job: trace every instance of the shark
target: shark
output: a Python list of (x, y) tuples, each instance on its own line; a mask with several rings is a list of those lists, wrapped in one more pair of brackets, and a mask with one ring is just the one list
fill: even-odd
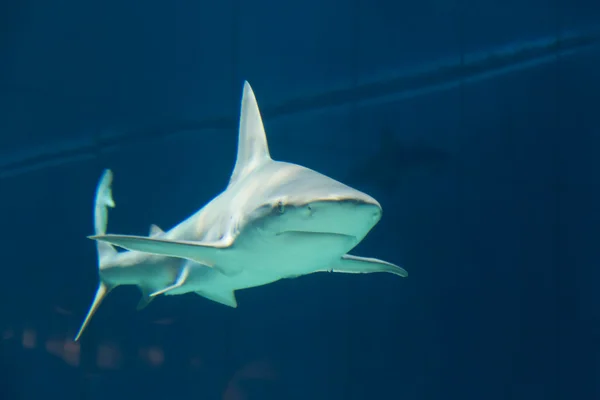
[(396, 195), (407, 177), (413, 172), (419, 172), (431, 175), (444, 171), (449, 164), (453, 161), (450, 153), (441, 149), (422, 142), (410, 141), (403, 141), (396, 139), (394, 131), (388, 127), (384, 127), (380, 132), (379, 149), (371, 156), (348, 172), (346, 179), (359, 186), (372, 185), (388, 195)]
[(174, 277), (170, 283), (151, 294), (177, 295), (192, 292), (231, 307), (237, 307), (235, 291), (265, 285), (281, 280), (322, 272), (357, 274), (374, 273), (388, 273), (407, 278), (408, 272), (402, 267), (380, 259), (357, 256), (350, 253), (382, 218), (382, 207), (374, 198), (321, 173), (297, 164), (275, 160), (271, 157), (263, 122), (254, 91), (246, 80), (243, 87), (239, 125), (237, 155), (231, 176), (225, 189), (200, 209), (172, 228), (157, 235), (143, 236), (107, 233), (101, 230), (87, 237), (105, 246), (119, 247), (127, 251), (185, 261), (180, 266), (161, 267), (160, 262), (148, 268), (144, 276), (156, 288), (170, 277)]

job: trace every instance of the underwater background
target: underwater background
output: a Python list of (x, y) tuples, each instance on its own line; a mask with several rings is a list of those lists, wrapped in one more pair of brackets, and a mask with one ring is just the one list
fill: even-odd
[[(234, 400), (275, 399), (600, 399), (600, 156), (600, 3), (596, 0), (426, 0), (188, 1), (58, 1), (0, 1), (0, 272), (0, 399), (211, 399)], [(161, 297), (137, 313), (138, 289), (124, 286), (109, 294), (78, 343), (72, 340), (93, 298), (98, 280), (95, 246), (86, 236), (92, 234), (94, 189), (104, 167), (113, 170), (116, 208), (109, 213), (108, 232), (146, 235), (151, 223), (168, 229), (194, 212), (225, 188), (235, 160), (240, 99), (244, 79), (251, 83), (262, 111), (272, 157), (309, 167), (376, 197), (383, 207), (383, 218), (358, 247), (356, 253), (395, 262), (409, 271), (408, 279), (390, 275), (316, 274), (237, 292), (238, 308), (234, 310), (195, 295)]]

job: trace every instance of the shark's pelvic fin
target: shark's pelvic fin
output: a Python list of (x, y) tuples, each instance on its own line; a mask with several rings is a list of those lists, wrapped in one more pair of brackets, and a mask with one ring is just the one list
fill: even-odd
[(218, 293), (214, 292), (195, 292), (199, 295), (213, 301), (233, 308), (237, 308), (237, 302), (234, 291), (222, 291)]
[(149, 295), (153, 298), (156, 296), (163, 294), (169, 291), (180, 287), (184, 285), (189, 275), (190, 270), (189, 272), (190, 267), (187, 263), (181, 270), (174, 284), (155, 292)]
[(145, 288), (141, 288), (141, 297), (137, 305), (136, 309), (139, 311), (143, 310), (145, 308), (151, 303), (154, 298), (155, 297), (152, 297), (149, 290)]
[[(113, 175), (111, 170), (106, 169), (100, 179), (96, 189), (94, 213), (94, 230), (96, 235), (104, 235), (106, 231), (108, 219), (108, 207), (115, 208), (115, 204), (113, 200), (111, 187)], [(95, 297), (89, 310), (74, 340), (78, 341), (80, 337), (103, 300), (113, 287), (104, 281), (102, 275), (103, 264), (118, 252), (111, 244), (103, 242), (96, 242), (97, 249), (98, 267), (100, 271), (99, 278), (100, 280)]]
[(254, 170), (263, 164), (271, 161), (271, 158), (262, 119), (255, 95), (249, 83), (245, 80), (243, 90), (239, 129), (238, 148), (236, 163), (230, 179), (229, 186), (242, 179)]
[(175, 241), (166, 239), (129, 235), (123, 235), (110, 234), (91, 236), (89, 238), (94, 240), (101, 241), (133, 251), (138, 251), (158, 255), (187, 259), (218, 270), (227, 275), (234, 275), (240, 271), (222, 270), (218, 264), (219, 259), (222, 254), (229, 249), (232, 243), (232, 239), (225, 239), (215, 242), (201, 242)]
[(149, 234), (150, 237), (153, 237), (158, 236), (163, 234), (164, 232), (161, 228), (154, 224), (153, 223), (150, 227)]
[(370, 273), (385, 272), (404, 277), (408, 277), (408, 272), (403, 268), (388, 262), (373, 258), (368, 258), (350, 255), (351, 254), (346, 254), (336, 263), (330, 268), (318, 271), (316, 272), (358, 273)]

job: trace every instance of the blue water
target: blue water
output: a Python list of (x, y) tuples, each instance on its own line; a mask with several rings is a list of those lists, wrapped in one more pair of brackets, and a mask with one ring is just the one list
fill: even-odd
[[(600, 399), (600, 245), (600, 5), (593, 0), (559, 1), (325, 1), (287, 2), (226, 0), (219, 2), (46, 1), (1, 2), (0, 7), (0, 249), (0, 400), (55, 398), (70, 399), (423, 399)], [(406, 280), (386, 274), (360, 275), (318, 274), (237, 292), (238, 308), (233, 310), (194, 295), (161, 297), (141, 312), (136, 311), (138, 289), (122, 286), (109, 295), (78, 344), (72, 341), (92, 299), (98, 281), (94, 243), (85, 238), (93, 232), (93, 197), (96, 183), (104, 167), (113, 169), (115, 208), (109, 215), (109, 232), (147, 234), (150, 223), (169, 229), (225, 188), (234, 163), (241, 89), (245, 78), (251, 82), (263, 112), (272, 157), (310, 167), (374, 196), (383, 206), (383, 218), (355, 252), (400, 264), (410, 272)]]

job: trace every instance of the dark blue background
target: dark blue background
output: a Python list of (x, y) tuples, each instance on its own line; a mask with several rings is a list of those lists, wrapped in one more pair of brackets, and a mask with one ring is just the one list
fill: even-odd
[[(600, 49), (597, 45), (600, 4), (591, 0), (447, 0), (403, 1), (378, 0), (281, 2), (269, 1), (31, 1), (0, 2), (0, 272), (0, 398), (29, 400), (51, 395), (66, 399), (146, 398), (224, 399), (600, 399), (600, 208)], [(383, 204), (384, 217), (355, 253), (401, 263), (411, 274), (406, 280), (386, 275), (314, 275), (238, 292), (239, 309), (230, 309), (193, 295), (160, 298), (140, 313), (134, 310), (139, 294), (134, 288), (118, 288), (102, 305), (78, 346), (70, 342), (91, 301), (97, 282), (95, 247), (85, 236), (91, 233), (94, 188), (103, 168), (113, 169), (116, 207), (109, 215), (109, 232), (145, 234), (151, 222), (167, 229), (194, 212), (224, 188), (233, 165), (242, 80), (250, 80), (264, 113), (273, 158), (306, 165), (373, 195)], [(164, 355), (153, 366), (149, 351)], [(563, 40), (574, 35), (576, 44)]]

